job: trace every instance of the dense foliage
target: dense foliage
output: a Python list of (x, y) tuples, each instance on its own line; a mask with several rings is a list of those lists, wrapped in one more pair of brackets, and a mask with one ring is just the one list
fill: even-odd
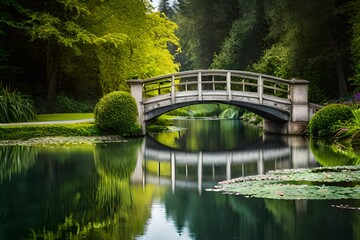
[(74, 99), (81, 102), (95, 102), (105, 94), (115, 91), (129, 91), (126, 80), (136, 78), (142, 79), (181, 70), (214, 68), (247, 70), (264, 73), (288, 79), (296, 78), (310, 80), (310, 102), (323, 103), (335, 98), (344, 98), (360, 88), (360, 42), (359, 33), (360, 5), (358, 0), (324, 0), (320, 1), (306, 0), (258, 0), (254, 1), (178, 0), (172, 5), (170, 0), (161, 0), (158, 10), (151, 7), (150, 0), (115, 0), (99, 1), (37, 0), (33, 1), (17, 0), (5, 0), (0, 6), (0, 82), (31, 96), (37, 105), (44, 102), (48, 105), (44, 109), (49, 112), (57, 112), (56, 96), (60, 94), (63, 106), (70, 107), (60, 111), (75, 111), (68, 99)]
[(83, 101), (98, 99), (104, 94), (117, 90), (129, 90), (125, 81), (134, 77), (145, 78), (176, 71), (177, 67), (167, 47), (168, 43), (178, 46), (178, 40), (174, 33), (177, 26), (158, 13), (153, 12), (148, 1), (138, 0), (77, 1), (57, 0), (46, 1), (42, 0), (28, 1), (20, 0), (1, 1), (0, 10), (1, 15), (0, 22), (0, 81), (7, 85), (18, 88), (22, 91), (36, 97), (36, 102), (42, 102), (46, 99), (47, 111), (54, 111), (55, 96), (59, 94)]
[[(179, 25), (178, 34), (182, 48), (182, 52), (177, 57), (181, 64), (181, 70), (204, 68), (215, 68), (245, 70), (245, 69), (288, 79), (297, 78), (305, 79), (310, 81), (310, 102), (323, 103), (335, 98), (343, 98), (360, 86), (359, 74), (360, 48), (359, 29), (360, 5), (358, 0), (344, 0), (340, 1), (328, 0), (317, 1), (309, 0), (263, 0), (251, 1), (179, 0), (173, 8), (174, 12), (170, 17)], [(166, 9), (165, 13), (170, 11)]]
[(86, 113), (93, 112), (93, 107), (91, 104), (87, 104), (79, 102), (70, 98), (66, 96), (58, 95), (60, 96), (56, 96), (55, 101), (55, 112), (58, 113)]
[(95, 125), (104, 131), (114, 134), (127, 135), (141, 135), (141, 128), (138, 122), (138, 113), (136, 104), (135, 100), (129, 93), (121, 91), (116, 91), (106, 95), (96, 104), (94, 112)]
[(317, 112), (314, 117), (310, 121), (308, 127), (309, 133), (314, 136), (321, 137), (325, 137), (334, 136), (337, 132), (339, 130), (338, 127), (339, 122), (343, 122), (348, 120), (352, 118), (352, 109), (350, 106), (341, 104), (331, 104), (326, 106)]

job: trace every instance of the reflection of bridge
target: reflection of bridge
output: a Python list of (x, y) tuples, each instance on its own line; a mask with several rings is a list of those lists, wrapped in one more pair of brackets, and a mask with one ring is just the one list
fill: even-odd
[[(255, 164), (257, 171), (251, 174), (263, 174), (267, 171), (265, 165), (268, 161), (270, 164), (274, 163), (271, 169), (294, 168), (307, 168), (316, 164), (314, 158), (310, 152), (304, 139), (302, 138), (291, 137), (291, 141), (286, 141), (281, 144), (264, 144), (261, 148), (255, 149), (248, 149), (219, 152), (184, 152), (171, 149), (160, 144), (154, 144), (154, 141), (150, 139), (151, 144), (143, 144), (142, 150), (139, 152), (137, 165), (132, 177), (132, 182), (145, 184), (149, 183), (171, 185), (174, 192), (176, 187), (197, 187), (200, 193), (203, 187), (209, 187), (213, 186), (216, 176), (218, 175), (217, 180), (231, 179), (233, 177), (240, 177), (238, 176), (232, 176), (232, 168), (237, 166), (241, 167), (242, 171), (241, 176), (245, 175), (245, 169), (248, 164)], [(161, 163), (170, 163), (170, 178), (161, 176), (160, 171)], [(158, 162), (158, 168), (157, 175), (147, 172), (146, 165), (149, 162)], [(197, 180), (195, 181), (188, 178), (189, 168), (196, 168), (197, 176)], [(212, 181), (207, 181), (203, 168), (211, 169)], [(224, 167), (226, 172), (215, 172), (218, 167)], [(181, 168), (185, 170), (183, 174), (180, 174), (177, 168)]]
[(264, 124), (264, 131), (288, 134), (297, 134), (303, 132), (309, 120), (308, 89), (308, 81), (302, 80), (286, 80), (262, 74), (241, 71), (223, 70), (196, 70), (176, 73), (144, 80), (128, 80), (131, 87), (131, 92), (137, 103), (139, 114), (139, 119), (145, 131), (145, 123), (168, 111), (189, 105), (208, 102), (218, 102), (243, 107), (258, 114), (265, 119)]

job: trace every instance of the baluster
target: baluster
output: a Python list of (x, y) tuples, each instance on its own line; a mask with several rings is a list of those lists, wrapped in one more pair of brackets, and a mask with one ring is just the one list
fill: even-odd
[(262, 104), (263, 102), (263, 81), (262, 76), (259, 76), (258, 81), (258, 91), (259, 103)]
[(277, 84), (275, 82), (274, 87), (274, 94), (276, 97), (277, 93)]
[(232, 100), (231, 85), (231, 72), (227, 72), (226, 81), (227, 98), (228, 101), (231, 101)]
[(176, 76), (172, 75), (171, 82), (171, 101), (173, 105), (175, 102), (175, 77)]
[(215, 90), (215, 75), (212, 75), (212, 83), (213, 81), (212, 86), (212, 90)]
[(201, 101), (202, 101), (202, 75), (200, 71), (198, 74), (198, 100)]

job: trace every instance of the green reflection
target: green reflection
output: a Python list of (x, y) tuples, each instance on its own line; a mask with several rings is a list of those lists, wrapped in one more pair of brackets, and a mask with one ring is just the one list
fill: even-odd
[(32, 167), (34, 163), (37, 156), (37, 151), (34, 147), (28, 146), (15, 145), (13, 146), (0, 146), (0, 183), (6, 180), (10, 180), (13, 175), (19, 174), (24, 171)]
[[(177, 228), (177, 232), (182, 233), (186, 227), (194, 237), (194, 239), (264, 239), (277, 240), (300, 239), (358, 239), (358, 220), (359, 216), (358, 211), (341, 210), (331, 207), (332, 204), (339, 204), (339, 201), (314, 201), (300, 200), (292, 201), (270, 200), (251, 198), (245, 198), (237, 196), (226, 196), (207, 192), (199, 196), (195, 191), (180, 189), (174, 193), (166, 192), (164, 200), (168, 217), (175, 221)], [(356, 207), (359, 201), (347, 201), (348, 203)]]
[(356, 154), (353, 150), (349, 148), (344, 150), (340, 148), (336, 143), (329, 143), (322, 139), (310, 139), (310, 148), (317, 161), (323, 166), (337, 166), (352, 165), (356, 165), (360, 164), (360, 156)]
[(113, 143), (101, 144), (96, 145), (95, 151), (94, 153), (95, 165), (100, 175), (104, 175), (111, 176), (118, 179), (125, 179), (129, 177), (134, 169), (136, 165), (136, 161), (138, 156), (138, 152), (144, 139), (136, 139), (129, 142), (118, 144)]
[(175, 125), (182, 128), (187, 128), (183, 131), (169, 134), (167, 133), (163, 133), (155, 135), (154, 138), (159, 142), (167, 146), (185, 151), (222, 151), (243, 148), (259, 140), (262, 133), (260, 128), (250, 125), (245, 125), (236, 120), (174, 120)]
[[(140, 185), (133, 185), (130, 181), (130, 177), (136, 165), (139, 151), (143, 143), (143, 139), (134, 139), (127, 142), (91, 145), (91, 144), (56, 144), (27, 149), (23, 147), (14, 146), (7, 150), (1, 149), (2, 156), (12, 156), (10, 162), (15, 163), (15, 159), (25, 159), (20, 163), (32, 163), (20, 167), (16, 165), (3, 163), (1, 177), (13, 176), (11, 180), (0, 184), (0, 239), (133, 239), (137, 236), (143, 234), (145, 224), (150, 215), (150, 206), (156, 189), (150, 186), (145, 189)], [(25, 175), (23, 169), (28, 169)], [(15, 171), (18, 175), (14, 176)]]

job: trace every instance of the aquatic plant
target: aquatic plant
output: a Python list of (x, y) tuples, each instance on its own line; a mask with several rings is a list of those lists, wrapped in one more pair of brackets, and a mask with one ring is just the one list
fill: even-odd
[(271, 171), (264, 175), (243, 177), (227, 181), (220, 182), (214, 189), (207, 189), (210, 191), (217, 191), (230, 194), (242, 195), (248, 197), (295, 200), (300, 199), (360, 199), (360, 166), (344, 166), (340, 167), (325, 167), (310, 169), (296, 169)]

